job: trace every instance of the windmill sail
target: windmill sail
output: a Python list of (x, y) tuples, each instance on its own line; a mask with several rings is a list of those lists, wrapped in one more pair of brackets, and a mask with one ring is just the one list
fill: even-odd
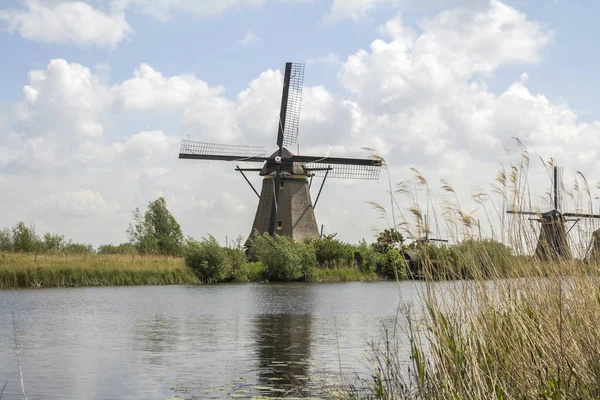
[(303, 167), (306, 172), (317, 177), (325, 177), (326, 174), (328, 178), (355, 179), (376, 180), (379, 176), (382, 164), (381, 160), (331, 157), (299, 156), (292, 156), (291, 159), (294, 162), (299, 162), (304, 163)]
[(377, 180), (379, 176), (381, 168), (381, 165), (363, 165), (349, 164), (327, 163), (309, 163), (304, 165), (304, 170), (316, 177), (325, 177), (326, 174), (328, 178), (353, 179), (372, 180)]
[(256, 146), (234, 145), (211, 143), (183, 140), (180, 147), (179, 159), (198, 159), (228, 161), (240, 161), (263, 162), (266, 160), (266, 148), (263, 146)]
[(298, 63), (287, 63), (284, 78), (284, 84), (280, 114), (278, 134), (278, 139), (277, 143), (279, 147), (285, 146), (289, 146), (297, 142), (299, 133), (299, 122), (301, 109), (304, 74), (305, 68), (304, 64)]

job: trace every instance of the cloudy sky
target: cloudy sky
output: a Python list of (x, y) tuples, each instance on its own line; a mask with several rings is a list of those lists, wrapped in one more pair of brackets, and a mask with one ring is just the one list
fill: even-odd
[[(368, 156), (360, 147), (376, 148), (387, 160), (392, 184), (415, 179), (410, 167), (418, 168), (429, 181), (432, 197), (443, 196), (441, 178), (455, 187), (461, 207), (478, 218), (481, 209), (470, 197), (479, 190), (489, 190), (501, 164), (508, 165), (519, 157), (514, 137), (519, 137), (532, 155), (531, 192), (542, 196), (549, 182), (538, 158), (555, 158), (565, 169), (565, 179), (582, 170), (593, 186), (598, 181), (600, 140), (597, 39), (600, 32), (596, 19), (600, 6), (594, 2), (547, 0), (427, 0), (91, 0), (84, 2), (60, 0), (3, 0), (0, 7), (0, 182), (0, 228), (23, 220), (42, 231), (52, 231), (96, 245), (122, 242), (133, 210), (162, 195), (187, 234), (198, 238), (211, 233), (220, 240), (249, 233), (258, 199), (230, 163), (177, 160), (181, 139), (268, 146), (274, 150), (283, 68), (286, 61), (306, 62), (305, 88), (300, 126), (300, 153), (339, 156)], [(388, 226), (368, 202), (388, 203), (388, 175), (384, 172), (378, 182), (330, 180), (316, 209), (317, 223), (344, 240), (372, 239), (373, 229)], [(413, 185), (413, 189), (425, 208), (425, 191)], [(398, 203), (405, 214), (410, 203), (399, 195)]]

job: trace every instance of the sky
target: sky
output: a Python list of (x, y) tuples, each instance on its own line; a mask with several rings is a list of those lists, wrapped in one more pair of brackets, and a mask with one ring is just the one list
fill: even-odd
[[(541, 160), (555, 159), (563, 168), (566, 190), (581, 170), (594, 190), (599, 177), (600, 124), (596, 42), (600, 29), (595, 19), (600, 7), (596, 2), (552, 0), (202, 0), (46, 0), (7, 0), (0, 4), (0, 186), (0, 227), (9, 227), (22, 220), (40, 232), (57, 232), (75, 240), (95, 245), (124, 242), (134, 208), (144, 210), (149, 202), (163, 195), (186, 235), (198, 238), (211, 234), (220, 241), (249, 235), (258, 200), (231, 163), (178, 160), (181, 139), (231, 144), (263, 145), (274, 151), (283, 72), (286, 61), (306, 63), (299, 145), (300, 154), (366, 157), (371, 147), (384, 157), (388, 166), (377, 181), (328, 179), (314, 213), (326, 232), (346, 241), (372, 240), (375, 231), (389, 227), (391, 216), (389, 188), (406, 181), (413, 196), (396, 193), (395, 217), (414, 223), (409, 210), (415, 203), (432, 216), (441, 218), (445, 181), (456, 190), (452, 198), (474, 220), (485, 220), (481, 228), (485, 236), (499, 231), (471, 195), (483, 191), (490, 192), (499, 168), (518, 161), (520, 149), (513, 137), (518, 137), (531, 156), (528, 184), (533, 206), (543, 207), (550, 179)], [(428, 180), (428, 190), (415, 183), (414, 167)], [(450, 228), (437, 225), (435, 234), (448, 236)], [(387, 218), (382, 218), (372, 202), (387, 208)], [(490, 206), (502, 207), (497, 197), (489, 196)], [(576, 203), (565, 196), (564, 207), (577, 207)], [(260, 186), (260, 176), (250, 176), (255, 186)]]

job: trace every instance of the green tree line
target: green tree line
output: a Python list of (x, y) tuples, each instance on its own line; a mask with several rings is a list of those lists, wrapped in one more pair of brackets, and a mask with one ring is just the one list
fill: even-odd
[(184, 258), (187, 265), (202, 282), (253, 281), (263, 280), (280, 281), (296, 281), (322, 278), (329, 271), (341, 271), (349, 276), (374, 277), (400, 279), (427, 274), (435, 278), (452, 279), (471, 278), (485, 273), (493, 267), (498, 271), (512, 256), (510, 250), (498, 242), (490, 241), (468, 241), (452, 246), (413, 242), (409, 245), (404, 244), (404, 236), (396, 230), (387, 229), (379, 233), (374, 242), (370, 243), (363, 239), (355, 244), (343, 242), (330, 235), (298, 242), (284, 236), (252, 235), (249, 249), (244, 248), (241, 236), (231, 246), (223, 246), (212, 236), (198, 240), (190, 237), (185, 238), (180, 225), (168, 209), (165, 199), (160, 197), (150, 202), (143, 214), (137, 207), (133, 212), (133, 218), (126, 231), (128, 242), (115, 245), (111, 244), (100, 245), (96, 250), (89, 244), (74, 242), (61, 235), (47, 232), (40, 236), (36, 232), (34, 226), (28, 226), (23, 222), (18, 222), (13, 228), (0, 230), (0, 252), (64, 254), (116, 254), (172, 256)]

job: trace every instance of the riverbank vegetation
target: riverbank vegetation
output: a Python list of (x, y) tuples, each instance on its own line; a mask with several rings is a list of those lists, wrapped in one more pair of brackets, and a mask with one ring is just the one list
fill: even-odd
[(184, 240), (179, 225), (168, 210), (164, 199), (160, 198), (149, 204), (147, 211), (142, 215), (137, 208), (134, 212), (134, 221), (126, 231), (129, 238), (128, 243), (100, 245), (96, 250), (89, 244), (74, 242), (54, 233), (37, 234), (34, 227), (20, 222), (10, 229), (0, 230), (0, 288), (23, 287), (53, 287), (154, 284), (181, 284), (239, 282), (284, 282), (288, 281), (323, 282), (362, 281), (421, 278), (428, 275), (436, 279), (470, 279), (476, 276), (487, 275), (501, 266), (506, 277), (519, 272), (503, 267), (514, 257), (509, 248), (493, 240), (465, 241), (455, 245), (437, 245), (415, 242), (407, 245), (403, 236), (398, 230), (390, 229), (383, 230), (371, 244), (364, 240), (356, 244), (343, 242), (330, 235), (299, 242), (283, 236), (254, 235), (250, 242), (250, 253), (245, 249), (242, 236), (224, 246), (211, 236), (197, 240), (190, 237)]
[[(504, 230), (504, 241), (510, 245), (510, 255), (497, 242), (480, 240), (479, 228), (456, 203), (448, 214), (455, 217), (448, 231), (461, 232), (460, 245), (452, 249), (441, 246), (430, 247), (421, 261), (425, 281), (418, 306), (401, 305), (397, 323), (384, 329), (380, 340), (372, 343), (369, 358), (372, 367), (370, 376), (346, 389), (354, 398), (391, 399), (600, 399), (600, 329), (600, 270), (596, 245), (592, 241), (596, 227), (592, 222), (579, 222), (568, 242), (575, 257), (541, 259), (533, 255), (538, 244), (539, 225), (531, 223), (528, 216), (516, 217), (509, 221), (503, 220), (504, 207), (490, 204), (498, 210), (498, 227)], [(528, 186), (529, 154), (523, 149), (522, 157), (509, 174), (500, 171), (495, 192), (509, 209), (520, 209), (532, 204)], [(578, 172), (579, 180), (568, 194), (575, 205), (590, 213), (596, 208), (586, 178)], [(457, 272), (471, 280), (449, 281)], [(451, 260), (455, 267), (447, 270), (442, 260)], [(413, 214), (420, 225), (420, 210), (415, 206)], [(452, 194), (452, 188), (444, 181), (443, 189)], [(545, 165), (551, 170), (553, 166), (552, 160)], [(421, 176), (418, 182), (427, 183)], [(482, 194), (473, 197), (481, 200)]]

